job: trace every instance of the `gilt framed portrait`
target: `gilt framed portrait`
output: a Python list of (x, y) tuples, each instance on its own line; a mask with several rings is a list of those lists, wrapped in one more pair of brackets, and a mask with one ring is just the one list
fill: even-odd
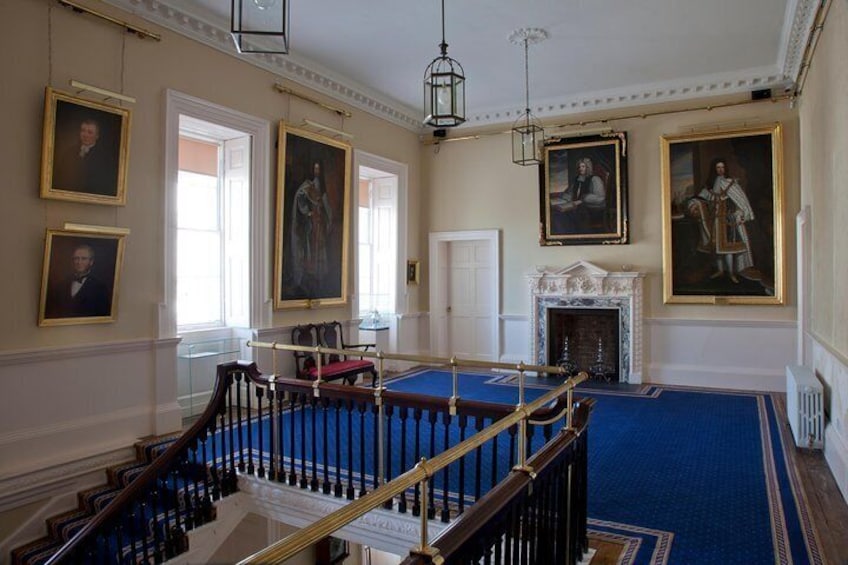
[(663, 136), (661, 140), (663, 207), (663, 277), (664, 299), (666, 303), (737, 304), (784, 304), (783, 168), (781, 126), (776, 124), (733, 131)]
[(45, 103), (42, 148), (41, 182), (40, 195), (45, 198), (111, 205), (124, 205), (126, 201), (126, 192), (131, 114), (129, 109), (83, 99), (48, 88), (45, 93)]
[(544, 147), (544, 160), (540, 168), (540, 244), (544, 246), (600, 244), (628, 244), (626, 135), (623, 131), (609, 134), (547, 140)]
[(93, 226), (69, 226), (64, 229), (48, 229), (46, 233), (38, 323), (41, 326), (105, 323), (116, 321), (119, 283), (124, 253), (124, 239), (129, 231), (117, 228)]
[(279, 127), (278, 160), (278, 178), (276, 211), (274, 307), (278, 309), (343, 305), (347, 302), (349, 209), (351, 162), (351, 148), (349, 144), (321, 135), (289, 126), (281, 121)]

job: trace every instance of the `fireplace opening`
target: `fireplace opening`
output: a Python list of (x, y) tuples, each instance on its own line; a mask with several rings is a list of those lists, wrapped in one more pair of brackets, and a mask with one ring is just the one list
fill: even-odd
[(549, 365), (564, 366), (573, 372), (586, 371), (591, 379), (606, 382), (620, 382), (619, 351), (620, 329), (619, 309), (597, 308), (549, 308), (547, 324), (548, 332), (546, 341), (548, 345), (547, 360)]

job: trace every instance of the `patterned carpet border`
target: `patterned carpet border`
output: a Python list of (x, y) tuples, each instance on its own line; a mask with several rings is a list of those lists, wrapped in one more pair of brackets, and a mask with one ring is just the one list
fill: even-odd
[[(631, 391), (619, 391), (598, 387), (579, 387), (578, 391), (593, 395), (636, 397), (647, 399), (658, 399), (664, 391), (673, 391), (745, 397), (754, 399), (757, 405), (762, 463), (765, 477), (775, 562), (781, 565), (797, 563), (823, 564), (818, 533), (811, 519), (809, 503), (799, 477), (797, 466), (791, 452), (795, 447), (788, 430), (783, 394), (778, 393), (670, 385), (645, 385)], [(487, 376), (486, 385), (518, 387), (518, 374), (467, 371), (462, 372)], [(650, 561), (652, 565), (667, 562), (673, 534), (666, 532), (672, 536), (661, 540)], [(551, 389), (557, 387), (560, 382), (539, 382), (545, 380), (537, 377), (527, 377), (525, 387), (529, 389)], [(392, 379), (406, 380), (427, 371), (451, 372), (449, 370), (425, 368), (411, 370)], [(790, 529), (799, 533), (804, 542), (802, 548), (790, 546)], [(637, 526), (617, 524), (621, 529), (628, 528), (631, 533), (641, 529)], [(786, 508), (791, 504), (797, 511), (788, 516)], [(633, 560), (640, 549), (630, 547), (634, 551)], [(599, 521), (590, 519), (590, 525)], [(783, 456), (775, 456), (778, 450)]]
[(637, 562), (637, 557), (650, 551), (649, 561), (639, 560), (650, 565), (664, 565), (668, 564), (670, 549), (675, 535), (671, 532), (640, 527), (632, 525), (588, 518), (588, 529), (590, 537), (597, 539), (615, 542), (624, 545), (624, 550), (618, 561), (618, 565), (631, 565)]

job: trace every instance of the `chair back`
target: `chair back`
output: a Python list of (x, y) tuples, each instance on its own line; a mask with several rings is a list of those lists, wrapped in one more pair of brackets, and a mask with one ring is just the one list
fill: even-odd
[[(308, 347), (314, 347), (320, 345), (318, 329), (315, 325), (311, 324), (297, 325), (292, 329), (291, 340), (291, 344)], [(297, 351), (293, 352), (295, 358), (297, 375), (300, 378), (308, 378), (308, 372), (310, 368), (315, 367), (316, 363), (312, 353)]]
[[(345, 349), (346, 347), (342, 331), (342, 325), (337, 321), (321, 323), (317, 328), (318, 332), (318, 336), (321, 341), (326, 347), (334, 349)], [(331, 363), (340, 361), (340, 356), (336, 354), (329, 354), (327, 362)]]

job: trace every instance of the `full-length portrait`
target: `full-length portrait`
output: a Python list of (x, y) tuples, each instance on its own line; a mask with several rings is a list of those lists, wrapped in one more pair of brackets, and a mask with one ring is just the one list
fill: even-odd
[(548, 140), (544, 148), (544, 164), (540, 168), (540, 245), (570, 245), (628, 243), (626, 140), (624, 132), (610, 134)]
[(280, 130), (275, 253), (275, 308), (311, 307), (346, 303), (348, 220), (348, 206), (350, 175), (350, 146), (322, 135), (290, 127), (281, 122)]
[(783, 304), (783, 260), (781, 128), (776, 125), (728, 132), (680, 136), (666, 136), (662, 138), (663, 173), (664, 295), (667, 303), (706, 303)]
[(41, 197), (103, 204), (121, 205), (126, 203), (126, 188), (130, 119), (130, 110), (75, 97), (47, 88), (45, 96), (45, 106), (42, 154)]
[(40, 326), (98, 323), (114, 321), (116, 316), (119, 276), (123, 258), (125, 232), (118, 230), (110, 233), (108, 228), (86, 230), (47, 230), (45, 244), (41, 297), (38, 321)]

